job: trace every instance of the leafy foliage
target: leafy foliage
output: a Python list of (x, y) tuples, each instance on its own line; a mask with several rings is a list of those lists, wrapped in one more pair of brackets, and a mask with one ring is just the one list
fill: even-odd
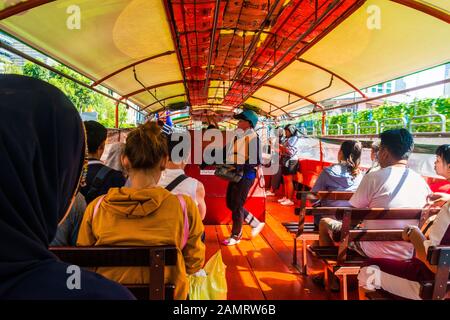
[[(6, 63), (4, 65), (4, 72), (7, 73), (21, 74), (45, 81), (55, 86), (65, 93), (75, 106), (79, 112), (84, 112), (89, 111), (98, 113), (98, 121), (106, 127), (112, 129), (115, 125), (115, 104), (112, 100), (81, 85), (65, 78), (55, 73), (28, 61), (23, 67), (18, 66)], [(63, 65), (57, 64), (54, 68), (61, 72), (70, 76), (86, 84), (90, 84), (90, 80), (75, 72)], [(119, 104), (119, 127), (124, 128), (134, 127), (134, 124), (127, 124), (127, 111), (125, 105)]]

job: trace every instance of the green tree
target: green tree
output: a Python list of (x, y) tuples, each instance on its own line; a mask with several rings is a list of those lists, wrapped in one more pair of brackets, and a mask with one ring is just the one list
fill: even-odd
[[(106, 127), (111, 128), (115, 127), (115, 102), (108, 98), (85, 87), (58, 74), (41, 67), (33, 63), (29, 62), (23, 66), (22, 73), (25, 75), (43, 80), (50, 83), (58, 88), (65, 93), (75, 106), (79, 112), (94, 111), (98, 113), (98, 121)], [(75, 72), (65, 66), (58, 64), (54, 68), (59, 71), (72, 77), (83, 83), (90, 84), (90, 80)], [(124, 126), (127, 120), (127, 112), (126, 108), (123, 104), (119, 104), (119, 127)]]

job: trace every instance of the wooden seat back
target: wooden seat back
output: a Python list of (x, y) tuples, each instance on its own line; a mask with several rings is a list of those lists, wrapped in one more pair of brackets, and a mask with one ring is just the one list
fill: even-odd
[(338, 220), (342, 220), (342, 226), (340, 236), (339, 247), (337, 259), (338, 264), (342, 264), (347, 258), (348, 244), (353, 241), (402, 241), (402, 235), (403, 229), (360, 229), (354, 228), (364, 220), (419, 220), (419, 228), (431, 214), (436, 214), (440, 209), (426, 210), (422, 208), (362, 208), (348, 208), (326, 207), (319, 207), (317, 208), (307, 208), (305, 212), (313, 215), (326, 216), (335, 216)]
[(449, 279), (450, 271), (450, 246), (438, 246), (436, 247), (430, 247), (428, 250), (428, 254), (427, 258), (428, 262), (432, 265), (437, 266), (437, 271), (434, 279), (435, 280), (421, 283), (421, 288), (420, 295), (422, 299), (429, 300), (443, 300), (447, 298), (450, 291), (450, 283)]
[(296, 212), (299, 216), (298, 226), (297, 231), (296, 237), (298, 237), (304, 232), (305, 220), (305, 216), (309, 213), (306, 211), (307, 205), (307, 201), (312, 202), (310, 201), (327, 200), (349, 200), (353, 196), (354, 192), (342, 191), (325, 191), (313, 192), (307, 191), (309, 192), (297, 192), (297, 199), (301, 200), (300, 207), (295, 208)]
[(50, 251), (58, 257), (61, 261), (84, 268), (97, 267), (148, 267), (151, 275), (151, 281), (147, 284), (124, 284), (138, 299), (145, 300), (156, 300), (173, 299), (174, 284), (165, 285), (164, 280), (165, 270), (165, 266), (174, 266), (177, 261), (177, 250), (175, 246), (126, 247), (99, 247), (49, 247)]

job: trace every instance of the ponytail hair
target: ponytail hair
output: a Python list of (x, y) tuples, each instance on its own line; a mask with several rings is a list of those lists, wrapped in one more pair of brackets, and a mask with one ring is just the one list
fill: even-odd
[(351, 140), (347, 140), (342, 143), (340, 150), (344, 158), (344, 160), (347, 164), (350, 170), (351, 176), (356, 177), (360, 172), (360, 166), (362, 151), (362, 145), (359, 141)]
[(134, 169), (146, 170), (155, 168), (156, 166), (160, 165), (161, 161), (168, 156), (168, 152), (167, 139), (156, 122), (147, 122), (129, 133), (127, 137), (124, 151), (124, 155), (129, 159), (131, 167)]

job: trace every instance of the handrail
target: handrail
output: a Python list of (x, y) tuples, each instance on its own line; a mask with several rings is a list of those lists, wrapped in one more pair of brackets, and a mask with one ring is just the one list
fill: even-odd
[[(441, 131), (439, 132), (446, 132), (446, 116), (441, 114), (429, 114), (427, 115), (423, 115), (415, 116), (411, 117), (411, 122), (410, 120), (409, 128), (410, 132), (413, 132), (413, 128), (417, 126), (424, 125), (440, 125), (441, 127)], [(431, 118), (436, 118), (436, 117), (440, 118), (440, 122), (435, 122), (417, 123), (413, 123), (414, 118), (415, 119), (419, 119), (428, 118), (431, 120)]]
[(327, 126), (326, 124), (325, 131), (325, 135), (329, 135), (329, 133), (330, 127), (336, 127), (337, 129), (337, 135), (342, 135), (342, 129), (341, 125), (337, 124), (328, 124)]
[(382, 133), (385, 128), (392, 128), (397, 127), (398, 129), (398, 124), (385, 124), (385, 122), (390, 121), (398, 121), (402, 122), (403, 126), (401, 127), (406, 129), (408, 125), (407, 119), (404, 117), (400, 117), (402, 118), (390, 118), (382, 119), (378, 122), (380, 122), (380, 127), (379, 129)]
[(350, 122), (352, 123), (343, 123), (342, 126), (342, 134), (345, 135), (350, 134), (352, 133), (346, 133), (344, 134), (344, 132), (347, 128), (348, 125), (351, 125), (353, 128), (353, 134), (357, 134), (357, 124), (354, 122)]
[[(357, 133), (360, 134), (361, 134), (361, 129), (375, 129), (375, 134), (379, 134), (379, 124), (378, 120), (373, 120), (369, 121), (364, 121), (360, 122), (357, 124), (358, 128)], [(372, 126), (362, 126), (362, 124), (371, 124), (369, 123), (374, 123), (374, 125)]]

